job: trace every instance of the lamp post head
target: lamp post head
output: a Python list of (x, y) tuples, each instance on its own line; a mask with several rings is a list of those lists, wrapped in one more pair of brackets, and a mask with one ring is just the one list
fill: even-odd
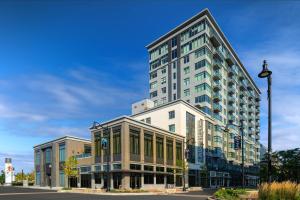
[(264, 68), (262, 70), (258, 75), (259, 78), (264, 78), (269, 77), (272, 73), (272, 71), (268, 70), (268, 65), (266, 60), (264, 60), (263, 63), (262, 67)]
[(96, 121), (95, 120), (90, 128), (90, 130), (95, 130), (99, 128), (97, 127), (102, 127), (102, 125), (98, 122)]

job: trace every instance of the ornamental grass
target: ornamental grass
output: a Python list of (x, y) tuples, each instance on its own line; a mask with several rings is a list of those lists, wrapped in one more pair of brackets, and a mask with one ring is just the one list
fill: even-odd
[(259, 187), (258, 195), (260, 200), (300, 200), (300, 185), (298, 185), (295, 183), (288, 181), (284, 182), (280, 182), (282, 183), (276, 182), (272, 182), (271, 184), (265, 183), (261, 184)]

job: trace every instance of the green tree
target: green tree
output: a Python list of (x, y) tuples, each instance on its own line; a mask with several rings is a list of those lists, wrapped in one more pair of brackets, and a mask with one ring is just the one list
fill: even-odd
[(0, 185), (3, 184), (4, 184), (5, 180), (5, 174), (3, 170), (1, 170), (0, 181)]
[(64, 168), (64, 172), (67, 177), (68, 181), (68, 188), (70, 188), (70, 178), (75, 177), (79, 176), (78, 175), (78, 171), (77, 167), (78, 163), (76, 158), (75, 156), (71, 156), (71, 158), (70, 156), (66, 162), (65, 161)]
[(29, 182), (35, 182), (35, 171), (34, 170), (32, 171), (31, 172), (26, 174), (26, 180), (27, 178)]
[[(272, 180), (283, 182), (281, 181), (291, 181), (299, 183), (300, 181), (300, 147), (295, 149), (278, 151), (274, 152), (271, 154), (271, 158), (272, 168), (271, 167), (272, 175)], [(268, 156), (266, 153), (260, 163), (260, 170), (261, 182), (266, 182), (267, 180), (267, 176)]]

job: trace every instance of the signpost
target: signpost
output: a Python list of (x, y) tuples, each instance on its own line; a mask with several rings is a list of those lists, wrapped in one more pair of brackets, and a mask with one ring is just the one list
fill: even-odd
[(240, 150), (241, 148), (241, 136), (234, 136), (234, 149), (236, 150)]
[(101, 139), (101, 145), (102, 149), (106, 151), (107, 165), (106, 169), (107, 177), (107, 190), (105, 191), (109, 192), (110, 190), (110, 183), (109, 168), (110, 168), (109, 165), (109, 154), (108, 147), (109, 149), (108, 144), (108, 138), (104, 137), (102, 138)]

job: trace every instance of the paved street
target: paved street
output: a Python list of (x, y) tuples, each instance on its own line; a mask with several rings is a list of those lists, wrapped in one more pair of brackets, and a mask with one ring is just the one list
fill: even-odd
[(214, 191), (210, 190), (199, 192), (191, 192), (182, 194), (162, 195), (148, 195), (140, 196), (142, 195), (135, 196), (125, 195), (127, 196), (107, 195), (100, 195), (86, 194), (64, 193), (58, 193), (54, 191), (48, 190), (30, 189), (26, 188), (8, 187), (0, 187), (0, 200), (65, 200), (69, 199), (74, 200), (128, 200), (158, 200), (156, 199), (163, 200), (204, 200)]

